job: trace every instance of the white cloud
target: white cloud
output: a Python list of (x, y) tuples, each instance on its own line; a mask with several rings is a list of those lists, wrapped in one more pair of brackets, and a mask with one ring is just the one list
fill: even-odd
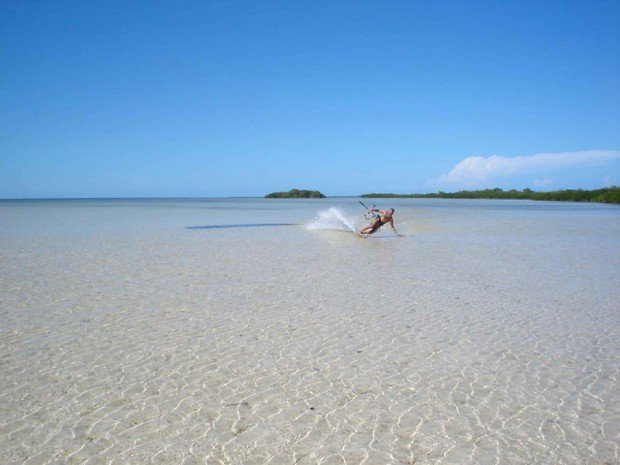
[(464, 188), (473, 187), (495, 187), (488, 184), (491, 182), (509, 178), (520, 175), (529, 175), (538, 176), (543, 173), (554, 170), (571, 167), (588, 167), (601, 165), (612, 160), (620, 159), (620, 151), (593, 150), (589, 151), (554, 153), (541, 153), (529, 156), (506, 157), (494, 155), (489, 157), (475, 156), (468, 157), (460, 162), (446, 174), (434, 179), (429, 180), (429, 184), (438, 187)]

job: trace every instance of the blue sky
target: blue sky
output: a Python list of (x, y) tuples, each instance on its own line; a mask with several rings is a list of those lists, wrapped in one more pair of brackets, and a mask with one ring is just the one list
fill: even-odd
[(295, 187), (319, 189), (330, 196), (370, 192), (423, 192), (471, 187), (591, 188), (620, 183), (620, 3), (616, 1), (488, 1), (385, 1), (23, 2), (0, 2), (0, 198), (164, 196), (252, 196)]

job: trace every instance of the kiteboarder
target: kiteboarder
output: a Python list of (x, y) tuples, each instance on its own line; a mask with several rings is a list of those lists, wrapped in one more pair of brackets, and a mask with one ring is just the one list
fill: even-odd
[(395, 209), (391, 208), (387, 210), (381, 210), (374, 208), (368, 208), (369, 213), (374, 214), (370, 224), (359, 232), (360, 235), (369, 235), (375, 233), (379, 228), (385, 224), (389, 223), (394, 232), (398, 236), (400, 236), (396, 229), (394, 225), (394, 221), (393, 216)]

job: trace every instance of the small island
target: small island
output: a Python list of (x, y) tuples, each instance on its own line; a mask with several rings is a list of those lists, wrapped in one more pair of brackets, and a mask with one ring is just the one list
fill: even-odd
[(468, 191), (466, 190), (450, 193), (443, 192), (423, 194), (409, 194), (375, 193), (365, 194), (360, 197), (367, 198), (439, 198), (462, 199), (521, 199), (555, 201), (588, 202), (613, 203), (620, 203), (620, 187), (613, 186), (606, 188), (591, 190), (572, 189), (543, 192), (539, 192), (529, 189), (505, 191), (499, 188), (491, 189)]
[(315, 191), (307, 190), (292, 189), (287, 192), (277, 192), (271, 193), (265, 196), (265, 198), (326, 198), (326, 196), (319, 191), (313, 190)]

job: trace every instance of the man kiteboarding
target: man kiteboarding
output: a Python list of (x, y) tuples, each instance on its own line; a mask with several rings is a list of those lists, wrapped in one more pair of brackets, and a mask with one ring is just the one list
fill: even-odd
[(400, 237), (401, 236), (397, 231), (395, 227), (394, 222), (393, 215), (395, 210), (391, 208), (387, 210), (381, 210), (374, 208), (370, 208), (366, 207), (369, 213), (373, 215), (371, 222), (368, 226), (359, 231), (359, 235), (369, 235), (375, 233), (379, 228), (385, 224), (390, 223), (391, 227), (396, 235)]

